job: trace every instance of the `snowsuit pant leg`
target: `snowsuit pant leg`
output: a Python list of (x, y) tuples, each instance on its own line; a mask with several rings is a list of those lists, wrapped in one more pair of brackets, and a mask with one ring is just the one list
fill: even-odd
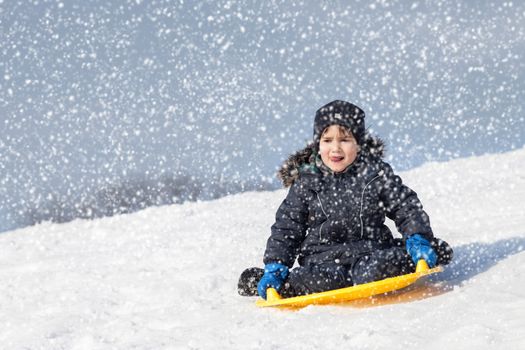
[(415, 266), (405, 248), (399, 247), (393, 247), (387, 249), (377, 250), (359, 258), (353, 265), (351, 269), (351, 278), (355, 285), (360, 284), (367, 283), (383, 279), (413, 272), (415, 271)]
[(404, 274), (410, 273), (415, 271), (415, 266), (410, 257), (404, 248), (398, 246), (374, 251), (360, 257), (350, 266), (332, 263), (316, 264), (297, 267), (291, 270), (285, 284), (280, 293), (284, 297), (290, 297), (327, 291), (375, 281)]
[(284, 287), (280, 292), (283, 297), (289, 297), (310, 294), (347, 287), (352, 285), (352, 282), (348, 267), (334, 263), (330, 264), (310, 265), (297, 267), (291, 270)]

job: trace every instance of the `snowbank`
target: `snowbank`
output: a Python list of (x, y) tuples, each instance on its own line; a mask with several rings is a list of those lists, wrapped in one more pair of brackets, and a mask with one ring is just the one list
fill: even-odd
[(264, 246), (277, 207), (285, 195), (285, 191), (240, 194), (214, 201), (152, 208), (133, 214), (90, 221), (76, 221), (65, 224), (44, 224), (0, 235), (0, 342), (5, 349), (317, 349), (345, 348), (349, 349), (464, 348), (489, 349), (501, 348), (516, 349), (525, 347), (525, 253), (525, 219), (522, 206), (525, 195), (525, 148), (509, 153), (456, 160), (446, 163), (432, 163), (402, 174), (403, 180), (417, 191), (431, 217), (434, 231), (455, 246), (456, 260), (431, 283), (421, 284), (401, 295), (393, 295), (355, 304), (308, 307), (294, 312), (275, 309), (259, 309), (254, 306), (255, 299), (237, 296), (236, 284), (239, 273), (246, 267), (260, 265)]

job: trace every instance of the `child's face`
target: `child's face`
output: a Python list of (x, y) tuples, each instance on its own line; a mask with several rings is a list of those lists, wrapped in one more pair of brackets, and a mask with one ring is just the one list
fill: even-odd
[(352, 133), (337, 125), (332, 125), (326, 128), (321, 137), (319, 146), (319, 150), (323, 163), (335, 172), (342, 172), (351, 164), (352, 164), (357, 157), (358, 150), (359, 148), (355, 139)]

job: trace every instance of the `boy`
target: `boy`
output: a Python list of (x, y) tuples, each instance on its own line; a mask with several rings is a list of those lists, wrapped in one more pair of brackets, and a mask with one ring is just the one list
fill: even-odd
[[(244, 271), (241, 275), (238, 286), (239, 294), (247, 296), (259, 295), (266, 299), (266, 288), (275, 288), (284, 298), (346, 287), (413, 272), (418, 259), (424, 259), (430, 267), (448, 263), (452, 257), (452, 250), (446, 242), (434, 238), (428, 217), (414, 191), (405, 186), (389, 165), (381, 159), (383, 152), (383, 142), (366, 133), (364, 122), (365, 114), (360, 108), (348, 102), (336, 100), (320, 108), (315, 114), (313, 143), (289, 158), (278, 174), (285, 186), (290, 188), (287, 196), (278, 209), (264, 255), (265, 269), (251, 268)], [(403, 238), (396, 240), (384, 222), (386, 217), (392, 219)], [(297, 258), (299, 266), (290, 270)]]

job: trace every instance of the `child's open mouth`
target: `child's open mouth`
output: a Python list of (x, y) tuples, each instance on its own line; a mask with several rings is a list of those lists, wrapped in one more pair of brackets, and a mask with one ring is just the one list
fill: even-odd
[(343, 157), (330, 157), (330, 160), (333, 162), (339, 162), (343, 160), (345, 158)]

